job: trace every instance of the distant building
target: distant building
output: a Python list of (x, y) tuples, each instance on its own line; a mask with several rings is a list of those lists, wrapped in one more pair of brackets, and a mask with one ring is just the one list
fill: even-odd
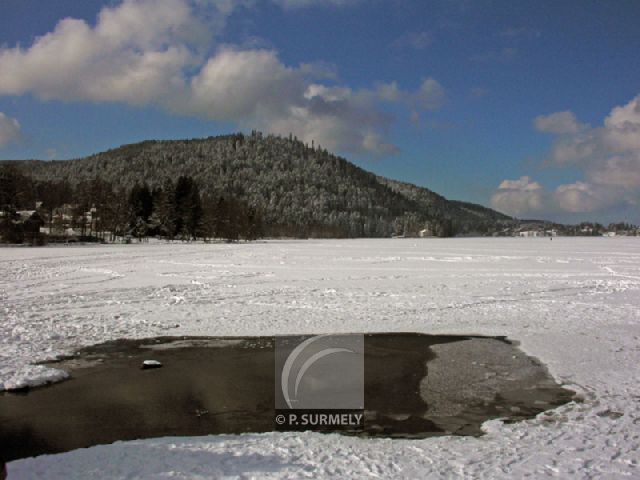
[(524, 231), (518, 232), (518, 236), (523, 237), (537, 237), (544, 236), (544, 232), (543, 232), (536, 230), (526, 230), (528, 231)]

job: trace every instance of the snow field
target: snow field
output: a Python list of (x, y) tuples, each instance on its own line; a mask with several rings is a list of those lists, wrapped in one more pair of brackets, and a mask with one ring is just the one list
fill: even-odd
[(526, 422), (508, 425), (495, 421), (484, 424), (488, 434), (480, 438), (446, 437), (422, 440), (366, 440), (335, 435), (279, 433), (190, 438), (170, 438), (128, 442), (9, 463), (9, 478), (324, 478), (328, 477), (415, 478), (523, 478), (528, 477), (639, 478), (640, 418), (640, 238), (484, 239), (438, 239), (271, 241), (248, 244), (150, 244), (0, 249), (0, 387), (11, 388), (60, 379), (63, 373), (32, 363), (69, 353), (82, 346), (118, 338), (137, 338), (162, 335), (204, 335), (229, 336), (337, 332), (411, 331), (429, 333), (505, 335), (520, 342), (523, 350), (544, 362), (557, 380), (578, 391), (583, 401), (571, 403)]

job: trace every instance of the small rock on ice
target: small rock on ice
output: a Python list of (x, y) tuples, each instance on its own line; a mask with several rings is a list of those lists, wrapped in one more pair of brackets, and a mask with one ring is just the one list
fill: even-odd
[(154, 360), (144, 360), (142, 364), (142, 368), (145, 369), (149, 369), (160, 368), (163, 366), (161, 362)]

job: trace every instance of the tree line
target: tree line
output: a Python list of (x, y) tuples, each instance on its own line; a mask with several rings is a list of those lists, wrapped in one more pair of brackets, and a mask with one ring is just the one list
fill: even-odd
[(116, 186), (100, 178), (74, 183), (64, 180), (38, 180), (21, 172), (13, 163), (0, 164), (0, 235), (5, 242), (18, 243), (29, 240), (35, 243), (42, 226), (52, 239), (67, 236), (69, 231), (82, 240), (105, 240), (114, 241), (118, 237), (143, 240), (151, 236), (168, 239), (193, 240), (200, 238), (206, 240), (218, 238), (230, 241), (258, 239), (263, 236), (263, 226), (260, 211), (231, 196), (206, 194), (202, 192), (197, 182), (191, 176), (180, 176), (174, 181), (168, 177), (162, 184), (152, 188), (144, 181), (137, 182), (129, 189)]

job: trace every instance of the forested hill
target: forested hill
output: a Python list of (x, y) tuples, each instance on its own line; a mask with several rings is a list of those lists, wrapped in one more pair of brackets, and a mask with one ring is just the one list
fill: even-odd
[(434, 235), (444, 236), (459, 233), (481, 233), (494, 231), (511, 222), (511, 218), (479, 205), (450, 201), (428, 189), (380, 177), (322, 149), (309, 147), (296, 139), (262, 135), (256, 132), (249, 135), (238, 134), (202, 139), (170, 141), (150, 141), (124, 146), (81, 159), (61, 161), (15, 161), (23, 173), (39, 181), (67, 181), (73, 185), (98, 179), (113, 185), (114, 189), (128, 191), (136, 184), (146, 183), (151, 188), (160, 187), (167, 178), (176, 179), (181, 176), (191, 176), (197, 183), (202, 195), (242, 200), (259, 211), (265, 224), (267, 234), (301, 236), (366, 236), (415, 235), (423, 229)]

